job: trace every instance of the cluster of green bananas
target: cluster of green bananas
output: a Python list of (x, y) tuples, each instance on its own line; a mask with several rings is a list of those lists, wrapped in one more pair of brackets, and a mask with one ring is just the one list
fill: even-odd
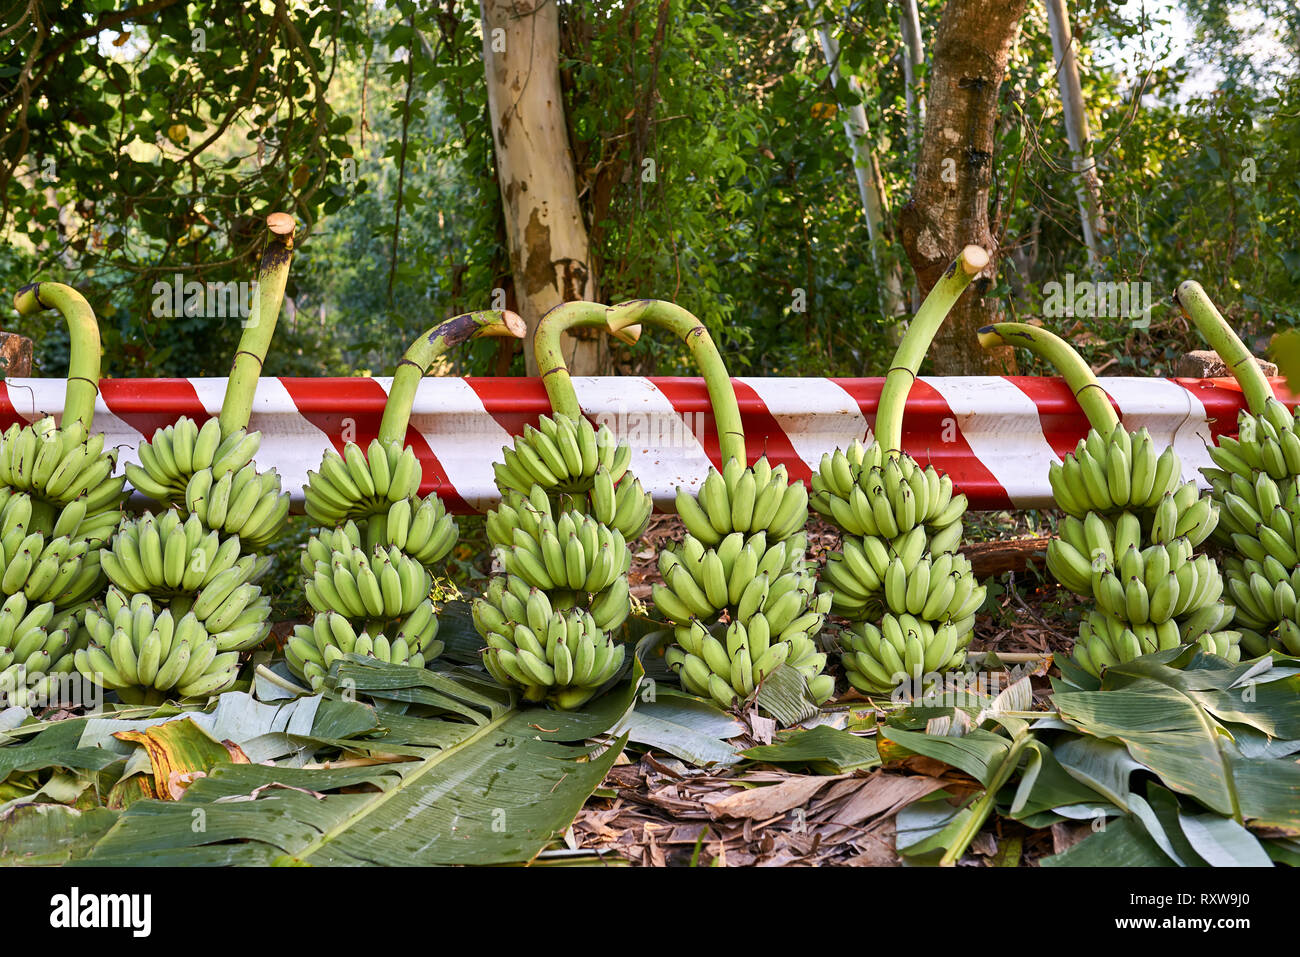
[(526, 699), (562, 709), (579, 708), (622, 670), (626, 651), (611, 635), (630, 615), (631, 599), (627, 575), (632, 556), (627, 542), (644, 532), (652, 507), (651, 498), (628, 468), (631, 452), (626, 443), (617, 443), (608, 425), (595, 429), (584, 417), (540, 416), (538, 429), (528, 428), (493, 466), (502, 502), (486, 516), (487, 533), (504, 573), (495, 576), (473, 607), (476, 627), (486, 643), (483, 665), (501, 683), (522, 688)]
[[(349, 654), (367, 656), (383, 662), (424, 668), (426, 661), (437, 657), (443, 650), (443, 642), (436, 640), (438, 624), (431, 601), (426, 598), (401, 622), (367, 621), (359, 631), (347, 617), (334, 611), (319, 611), (310, 623), (297, 625), (285, 646), (286, 662), (294, 673), (308, 682), (314, 691), (319, 689), (333, 662)], [(391, 639), (385, 633), (386, 629), (394, 633)]]
[(1241, 559), (1231, 556), (1225, 559), (1226, 593), (1236, 605), (1236, 623), (1241, 629), (1243, 642), (1252, 654), (1263, 655), (1271, 648), (1295, 655), (1300, 653), (1300, 610), (1297, 606), (1297, 597), (1300, 593), (1300, 567), (1294, 564), (1287, 566), (1269, 553), (1262, 562), (1254, 558)]
[(584, 417), (576, 419), (566, 415), (544, 416), (539, 417), (539, 428), (525, 427), (523, 435), (517, 437), (513, 448), (503, 447), (503, 461), (494, 464), (496, 483), (502, 493), (512, 490), (526, 496), (538, 485), (548, 493), (586, 493), (594, 487), (598, 469), (603, 467), (610, 481), (617, 486), (629, 466), (631, 451), (627, 444), (616, 442), (613, 432), (603, 423), (597, 431)]
[(49, 676), (71, 670), (74, 662), (73, 653), (82, 635), (75, 613), (56, 613), (54, 603), (48, 601), (33, 605), (21, 591), (9, 596), (0, 608), (0, 703), (4, 706), (25, 706), (31, 696), (40, 696), (44, 688), (43, 683)]
[(476, 599), (471, 607), (475, 626), (486, 642), (482, 662), (492, 676), (503, 684), (522, 687), (526, 701), (549, 703), (560, 709), (579, 708), (622, 670), (626, 649), (609, 635), (609, 627), (602, 625), (591, 610), (554, 604), (544, 590), (512, 574), (494, 577), (483, 597)]
[[(1296, 433), (1300, 426), (1291, 412), (1278, 399), (1270, 398), (1265, 402), (1263, 413), (1257, 416), (1243, 410), (1238, 417), (1238, 437), (1220, 436), (1216, 445), (1209, 447), (1209, 455), (1225, 478), (1232, 475), (1248, 478), (1258, 472), (1263, 472), (1273, 479), (1280, 481), (1300, 475), (1300, 434)], [(1203, 469), (1203, 474), (1208, 478), (1215, 477), (1211, 470)]]
[(1146, 428), (1130, 433), (1118, 422), (1106, 438), (1096, 428), (1091, 429), (1073, 452), (1066, 455), (1063, 463), (1053, 463), (1049, 469), (1049, 479), (1056, 504), (1069, 515), (1081, 518), (1089, 512), (1107, 514), (1126, 509), (1137, 511), (1153, 507), (1181, 484), (1181, 462), (1170, 446), (1157, 456), (1155, 446)]
[(887, 693), (904, 681), (960, 667), (964, 662), (970, 638), (969, 628), (963, 635), (960, 626), (950, 621), (940, 623), (907, 613), (897, 614), (886, 612), (878, 626), (868, 621), (856, 622), (840, 634), (842, 661), (848, 679), (855, 688), (869, 694)]
[(183, 521), (179, 509), (170, 508), (159, 517), (149, 512), (123, 522), (101, 560), (109, 580), (129, 594), (146, 593), (158, 599), (193, 593), (236, 564), (241, 555), (241, 540), (235, 535), (222, 541), (218, 533), (210, 530), (193, 513)]
[(1225, 586), (1216, 564), (1206, 554), (1194, 555), (1194, 548), (1215, 530), (1218, 512), (1208, 498), (1200, 495), (1193, 484), (1187, 482), (1163, 497), (1153, 512), (1145, 513), (1151, 525), (1145, 532), (1140, 516), (1128, 510), (1109, 518), (1090, 511), (1083, 519), (1068, 516), (1059, 526), (1059, 538), (1048, 545), (1048, 568), (1063, 586), (1097, 603), (1081, 624), (1074, 656), (1084, 668), (1097, 675), (1101, 668), (1162, 649), (1198, 641), (1207, 650), (1238, 660), (1240, 632), (1226, 630), (1235, 609), (1221, 601)]
[[(447, 512), (444, 503), (435, 494), (422, 498), (414, 496), (392, 503), (381, 524), (377, 515), (367, 523), (367, 543), (393, 546), (426, 568), (432, 568), (445, 560), (458, 540), (459, 530), (454, 518)], [(372, 530), (377, 541), (369, 541)]]
[(621, 533), (604, 525), (579, 510), (561, 512), (557, 520), (548, 512), (537, 511), (530, 503), (517, 512), (521, 522), (511, 529), (510, 545), (498, 543), (498, 552), (505, 571), (526, 581), (529, 585), (548, 591), (568, 591), (590, 594), (602, 593), (627, 575), (632, 554)]
[(772, 542), (780, 542), (802, 531), (807, 521), (808, 491), (802, 482), (790, 484), (785, 466), (772, 467), (764, 455), (747, 469), (737, 458), (729, 459), (721, 472), (712, 467), (701, 486), (697, 499), (679, 485), (676, 496), (676, 509), (688, 532), (707, 547), (717, 546), (734, 532), (751, 533), (764, 532)]
[(27, 531), (36, 525), (32, 501), (27, 493), (4, 490), (0, 494), (3, 504), (0, 508), (0, 594), (7, 596), (21, 594), (35, 602), (53, 601), (60, 609), (76, 605), (93, 596), (101, 581), (99, 543), (82, 538), (74, 521), (67, 518), (74, 506), (65, 508), (50, 531)]
[(260, 446), (261, 433), (241, 429), (222, 439), (218, 418), (209, 418), (201, 428), (190, 417), (181, 417), (174, 424), (157, 429), (152, 438), (138, 447), (137, 454), (141, 464), (127, 463), (126, 475), (133, 487), (148, 497), (166, 506), (180, 505), (184, 502), (186, 489), (192, 477), (203, 469), (212, 469), (216, 479), (249, 465)]
[(778, 541), (769, 547), (767, 534), (761, 530), (751, 535), (737, 531), (728, 534), (713, 548), (708, 548), (692, 534), (687, 534), (678, 546), (659, 552), (658, 567), (664, 584), (654, 584), (652, 594), (656, 608), (670, 621), (683, 625), (693, 618), (710, 621), (726, 607), (742, 608), (744, 594), (761, 578), (767, 583), (801, 566), (806, 546), (806, 535), (801, 532), (784, 541)]
[(402, 553), (395, 545), (386, 549), (379, 545), (369, 554), (358, 545), (349, 545), (355, 531), (353, 525), (351, 530), (337, 529), (312, 538), (302, 556), (302, 562), (308, 576), (304, 584), (307, 600), (317, 612), (337, 612), (351, 619), (384, 620), (410, 615), (420, 604), (430, 601), (431, 576), (419, 562)]
[(106, 595), (103, 612), (93, 609), (86, 612), (85, 626), (90, 638), (88, 646), (75, 652), (75, 666), (84, 678), (107, 689), (115, 690), (126, 703), (151, 703), (160, 701), (169, 690), (181, 697), (205, 697), (231, 687), (239, 671), (239, 652), (223, 649), (192, 611), (175, 618), (173, 608), (161, 609), (144, 593), (129, 597), (112, 585)]
[(1215, 537), (1237, 553), (1224, 559), (1225, 591), (1237, 607), (1236, 624), (1240, 628), (1242, 644), (1251, 654), (1262, 655), (1273, 649), (1290, 654), (1300, 653), (1300, 614), (1293, 596), (1300, 590), (1300, 439), (1295, 418), (1280, 401), (1269, 397), (1260, 416), (1243, 410), (1238, 419), (1238, 438), (1223, 436), (1208, 450), (1215, 467), (1200, 470), (1211, 485), (1211, 496), (1222, 513)]
[(104, 451), (104, 434), (87, 435), (86, 427), (78, 420), (63, 428), (57, 427), (52, 417), (45, 417), (27, 426), (11, 425), (0, 437), (0, 487), (31, 493), (32, 497), (60, 508), (84, 497), (85, 516), (94, 516), (104, 512), (116, 513), (122, 500), (125, 477), (112, 475), (116, 465), (115, 450)]
[(954, 496), (951, 478), (939, 475), (932, 465), (922, 469), (910, 456), (903, 454), (886, 456), (878, 443), (867, 447), (857, 440), (847, 449), (825, 454), (812, 478), (812, 492), (809, 502), (813, 509), (838, 527), (848, 536), (882, 538), (888, 543), (918, 527), (924, 527), (929, 551), (934, 554), (955, 550), (960, 544), (967, 499), (963, 494)]
[[(764, 571), (754, 577), (735, 604), (735, 613), (730, 622), (709, 628), (698, 618), (685, 619), (674, 627), (675, 644), (667, 649), (665, 659), (690, 693), (712, 698), (725, 709), (752, 697), (767, 676), (784, 664), (800, 672), (807, 681), (810, 697), (819, 704), (829, 699), (834, 691), (834, 677), (822, 673), (826, 664), (826, 654), (818, 650), (814, 638), (820, 631), (830, 604), (829, 596), (816, 594), (816, 578), (801, 570), (770, 577)], [(723, 632), (720, 640), (712, 631)]]
[(927, 539), (924, 526), (916, 526), (889, 542), (877, 536), (843, 536), (840, 552), (830, 552), (822, 569), (822, 587), (833, 595), (832, 612), (856, 620), (872, 617), (882, 604), (886, 573), (895, 559), (900, 559), (904, 567), (913, 567), (926, 552)]
[[(846, 675), (852, 686), (865, 693), (884, 693), (896, 685), (900, 677), (921, 677), (924, 673), (945, 671), (962, 665), (973, 633), (975, 614), (986, 598), (986, 588), (976, 581), (968, 558), (955, 553), (923, 554), (913, 535), (910, 551), (891, 554), (878, 576), (872, 558), (867, 559), (871, 574), (877, 576), (880, 590), (870, 620), (847, 614), (854, 623), (839, 635)], [(837, 585), (830, 581), (832, 593), (838, 595)]]
[(288, 517), (290, 498), (288, 492), (282, 493), (280, 477), (274, 469), (258, 473), (254, 463), (250, 462), (238, 470), (218, 475), (214, 468), (206, 468), (196, 472), (186, 487), (184, 501), (187, 512), (198, 517), (206, 527), (226, 535), (238, 535), (246, 548), (255, 550), (264, 547), (278, 537)]
[(1092, 674), (1099, 676), (1101, 669), (1148, 654), (1186, 644), (1197, 643), (1206, 651), (1233, 661), (1240, 660), (1240, 633), (1225, 628), (1233, 618), (1233, 606), (1218, 602), (1204, 607), (1184, 623), (1167, 620), (1158, 625), (1126, 623), (1099, 611), (1090, 611), (1081, 621), (1074, 653), (1079, 663)]
[(195, 514), (183, 520), (178, 509), (170, 508), (160, 516), (149, 513), (124, 521), (109, 550), (102, 553), (101, 560), (110, 582), (128, 596), (145, 595), (164, 603), (176, 618), (192, 612), (218, 644), (219, 651), (244, 650), (259, 645), (269, 632), (271, 603), (256, 583), (269, 570), (272, 559), (242, 552), (238, 535), (222, 539), (216, 531), (207, 530)]
[(342, 457), (332, 449), (326, 450), (318, 472), (309, 471), (305, 494), (305, 509), (308, 515), (322, 526), (333, 526), (350, 519), (365, 519), (388, 510), (392, 504), (416, 497), (424, 472), (413, 448), (396, 441), (384, 443), (375, 438), (364, 453), (357, 443), (346, 443)]

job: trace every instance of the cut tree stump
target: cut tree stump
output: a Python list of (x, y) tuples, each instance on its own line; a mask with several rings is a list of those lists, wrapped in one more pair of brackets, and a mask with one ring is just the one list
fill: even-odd
[(968, 543), (959, 550), (970, 560), (975, 578), (981, 581), (989, 577), (995, 577), (1010, 571), (1023, 574), (1031, 563), (1041, 570), (1045, 570), (1045, 555), (1050, 536), (1011, 540)]
[[(1232, 374), (1217, 353), (1211, 350), (1196, 350), (1184, 354), (1179, 358), (1175, 370), (1175, 377), (1198, 378), (1210, 378), (1227, 377)], [(1278, 375), (1278, 367), (1273, 363), (1256, 357), (1256, 362), (1265, 375), (1270, 377)]]
[(33, 356), (33, 340), (19, 334), (0, 331), (0, 375), (7, 377), (27, 377), (31, 375)]

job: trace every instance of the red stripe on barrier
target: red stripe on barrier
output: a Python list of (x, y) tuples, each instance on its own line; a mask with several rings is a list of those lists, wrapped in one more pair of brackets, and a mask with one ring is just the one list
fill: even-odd
[[(377, 437), (388, 393), (373, 378), (310, 379), (312, 378), (281, 378), (280, 380), (301, 414), (324, 433), (341, 455), (347, 441), (355, 442), (364, 449)], [(435, 492), (449, 510), (459, 513), (475, 512), (453, 486), (445, 470), (423, 435), (409, 424), (404, 441), (415, 451), (423, 469), (419, 493), (423, 497)], [(352, 438), (344, 439), (345, 430)]]
[[(1069, 387), (1063, 379), (1019, 376), (1006, 376), (1007, 380), (1017, 386), (1036, 406), (1044, 437), (1057, 456), (1062, 459), (1077, 447), (1079, 441), (1087, 436), (1090, 426), (1085, 414)], [(1115, 401), (1108, 396), (1109, 401), (1118, 414), (1119, 410)]]
[(8, 387), (0, 388), (0, 428), (7, 429), (12, 425), (17, 424), (24, 427), (29, 421), (17, 412), (8, 395)]
[(916, 379), (908, 397), (901, 438), (903, 449), (922, 466), (933, 465), (939, 473), (949, 476), (957, 491), (967, 495), (968, 500), (984, 502), (984, 508), (1006, 508), (1012, 505), (1007, 492), (993, 474), (974, 453), (961, 429), (961, 418), (954, 413), (941, 393), (926, 381)]
[(741, 413), (743, 427), (747, 438), (747, 456), (751, 465), (765, 454), (772, 465), (785, 464), (789, 481), (803, 480), (807, 482), (811, 476), (810, 468), (797, 452), (789, 438), (757, 392), (750, 385), (732, 379)]
[[(904, 450), (922, 466), (934, 465), (937, 471), (950, 477), (956, 489), (982, 508), (1005, 508), (1011, 505), (1009, 496), (992, 473), (975, 455), (961, 430), (961, 423), (941, 394), (931, 385), (919, 379), (914, 382), (907, 399), (901, 439)], [(855, 401), (874, 432), (876, 415), (884, 379), (836, 379), (831, 379)], [(935, 436), (941, 441), (936, 446)]]
[(874, 432), (877, 409), (880, 395), (884, 382), (884, 378), (833, 378), (829, 379), (844, 390), (856, 403), (860, 411)]
[(684, 429), (691, 430), (691, 422), (699, 423), (701, 427), (693, 430), (710, 462), (717, 468), (722, 469), (720, 448), (716, 423), (706, 387), (702, 379), (691, 377), (653, 377), (648, 380), (663, 394), (678, 415), (682, 417)]
[[(539, 378), (514, 377), (505, 378), (483, 377), (465, 377), (463, 381), (470, 386), (483, 404), (485, 410), (511, 437), (523, 434), (525, 426), (537, 427), (540, 415), (552, 413), (549, 399), (544, 386)], [(493, 461), (499, 461), (500, 449), (492, 449)]]
[(145, 380), (123, 379), (105, 379), (100, 382), (101, 394), (109, 410), (117, 417), (149, 439), (161, 428), (174, 424), (181, 416), (187, 416), (201, 426), (211, 417), (204, 407), (190, 379), (171, 378)]

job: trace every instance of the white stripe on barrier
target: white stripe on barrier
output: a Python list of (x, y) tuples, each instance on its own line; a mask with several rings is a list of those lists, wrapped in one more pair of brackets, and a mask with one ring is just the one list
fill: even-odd
[(824, 454), (838, 448), (845, 448), (868, 433), (868, 425), (855, 400), (839, 385), (826, 378), (802, 378), (738, 377), (739, 381), (753, 389), (778, 423), (797, 453), (812, 471), (816, 471)]
[(665, 394), (646, 377), (576, 377), (572, 380), (582, 409), (599, 425), (607, 424), (619, 439), (627, 441), (631, 449), (630, 468), (661, 508), (673, 504), (678, 484), (693, 491), (705, 480), (711, 464), (695, 428), (702, 428), (703, 417), (680, 415)]
[[(991, 377), (928, 377), (920, 377), (944, 398), (953, 414), (958, 427), (975, 455), (1003, 487), (1013, 504), (1019, 507), (1051, 507), (1052, 501), (1047, 476), (1049, 465), (1060, 461), (1044, 436), (1037, 406), (1020, 388), (1006, 379)], [(996, 416), (987, 414), (990, 409), (998, 409)]]
[[(498, 497), (492, 465), (501, 458), (501, 449), (511, 443), (512, 437), (486, 410), (481, 398), (464, 379), (423, 379), (417, 389), (410, 422), (426, 441), (460, 496), (473, 508), (484, 510), (494, 505)], [(378, 380), (388, 393), (392, 382), (390, 377)]]
[(1208, 484), (1199, 473), (1199, 467), (1213, 465), (1204, 444), (1210, 440), (1204, 404), (1187, 389), (1171, 380), (1130, 377), (1100, 378), (1102, 386), (1118, 405), (1125, 428), (1131, 432), (1146, 426), (1157, 449), (1162, 450), (1171, 444), (1181, 460), (1183, 480), (1195, 482), (1207, 489)]

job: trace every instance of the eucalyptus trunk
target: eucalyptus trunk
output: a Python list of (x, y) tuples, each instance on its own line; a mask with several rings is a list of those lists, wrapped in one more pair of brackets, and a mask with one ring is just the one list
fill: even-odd
[(956, 305), (936, 338), (935, 372), (946, 375), (1012, 374), (1017, 369), (1009, 347), (987, 353), (979, 348), (977, 330), (1000, 319), (1000, 302), (989, 294), (998, 246), (991, 231), (989, 210), (999, 92), (1027, 0), (948, 0), (935, 33), (927, 89), (926, 119), (912, 196), (900, 215), (901, 238), (922, 292), (927, 294), (962, 248), (973, 243), (995, 253), (991, 264)]
[[(557, 5), (549, 0), (482, 0), (483, 47), (491, 127), (511, 266), (519, 311), (531, 336), (543, 314), (562, 302), (594, 299), (596, 281), (587, 232), (577, 195), (575, 165), (568, 138), (559, 72), (559, 29)], [(599, 336), (584, 331), (582, 338), (566, 336), (563, 347), (567, 365), (576, 376), (602, 373), (608, 363), (608, 350)], [(535, 355), (525, 347), (524, 354), (529, 375), (537, 375)]]

